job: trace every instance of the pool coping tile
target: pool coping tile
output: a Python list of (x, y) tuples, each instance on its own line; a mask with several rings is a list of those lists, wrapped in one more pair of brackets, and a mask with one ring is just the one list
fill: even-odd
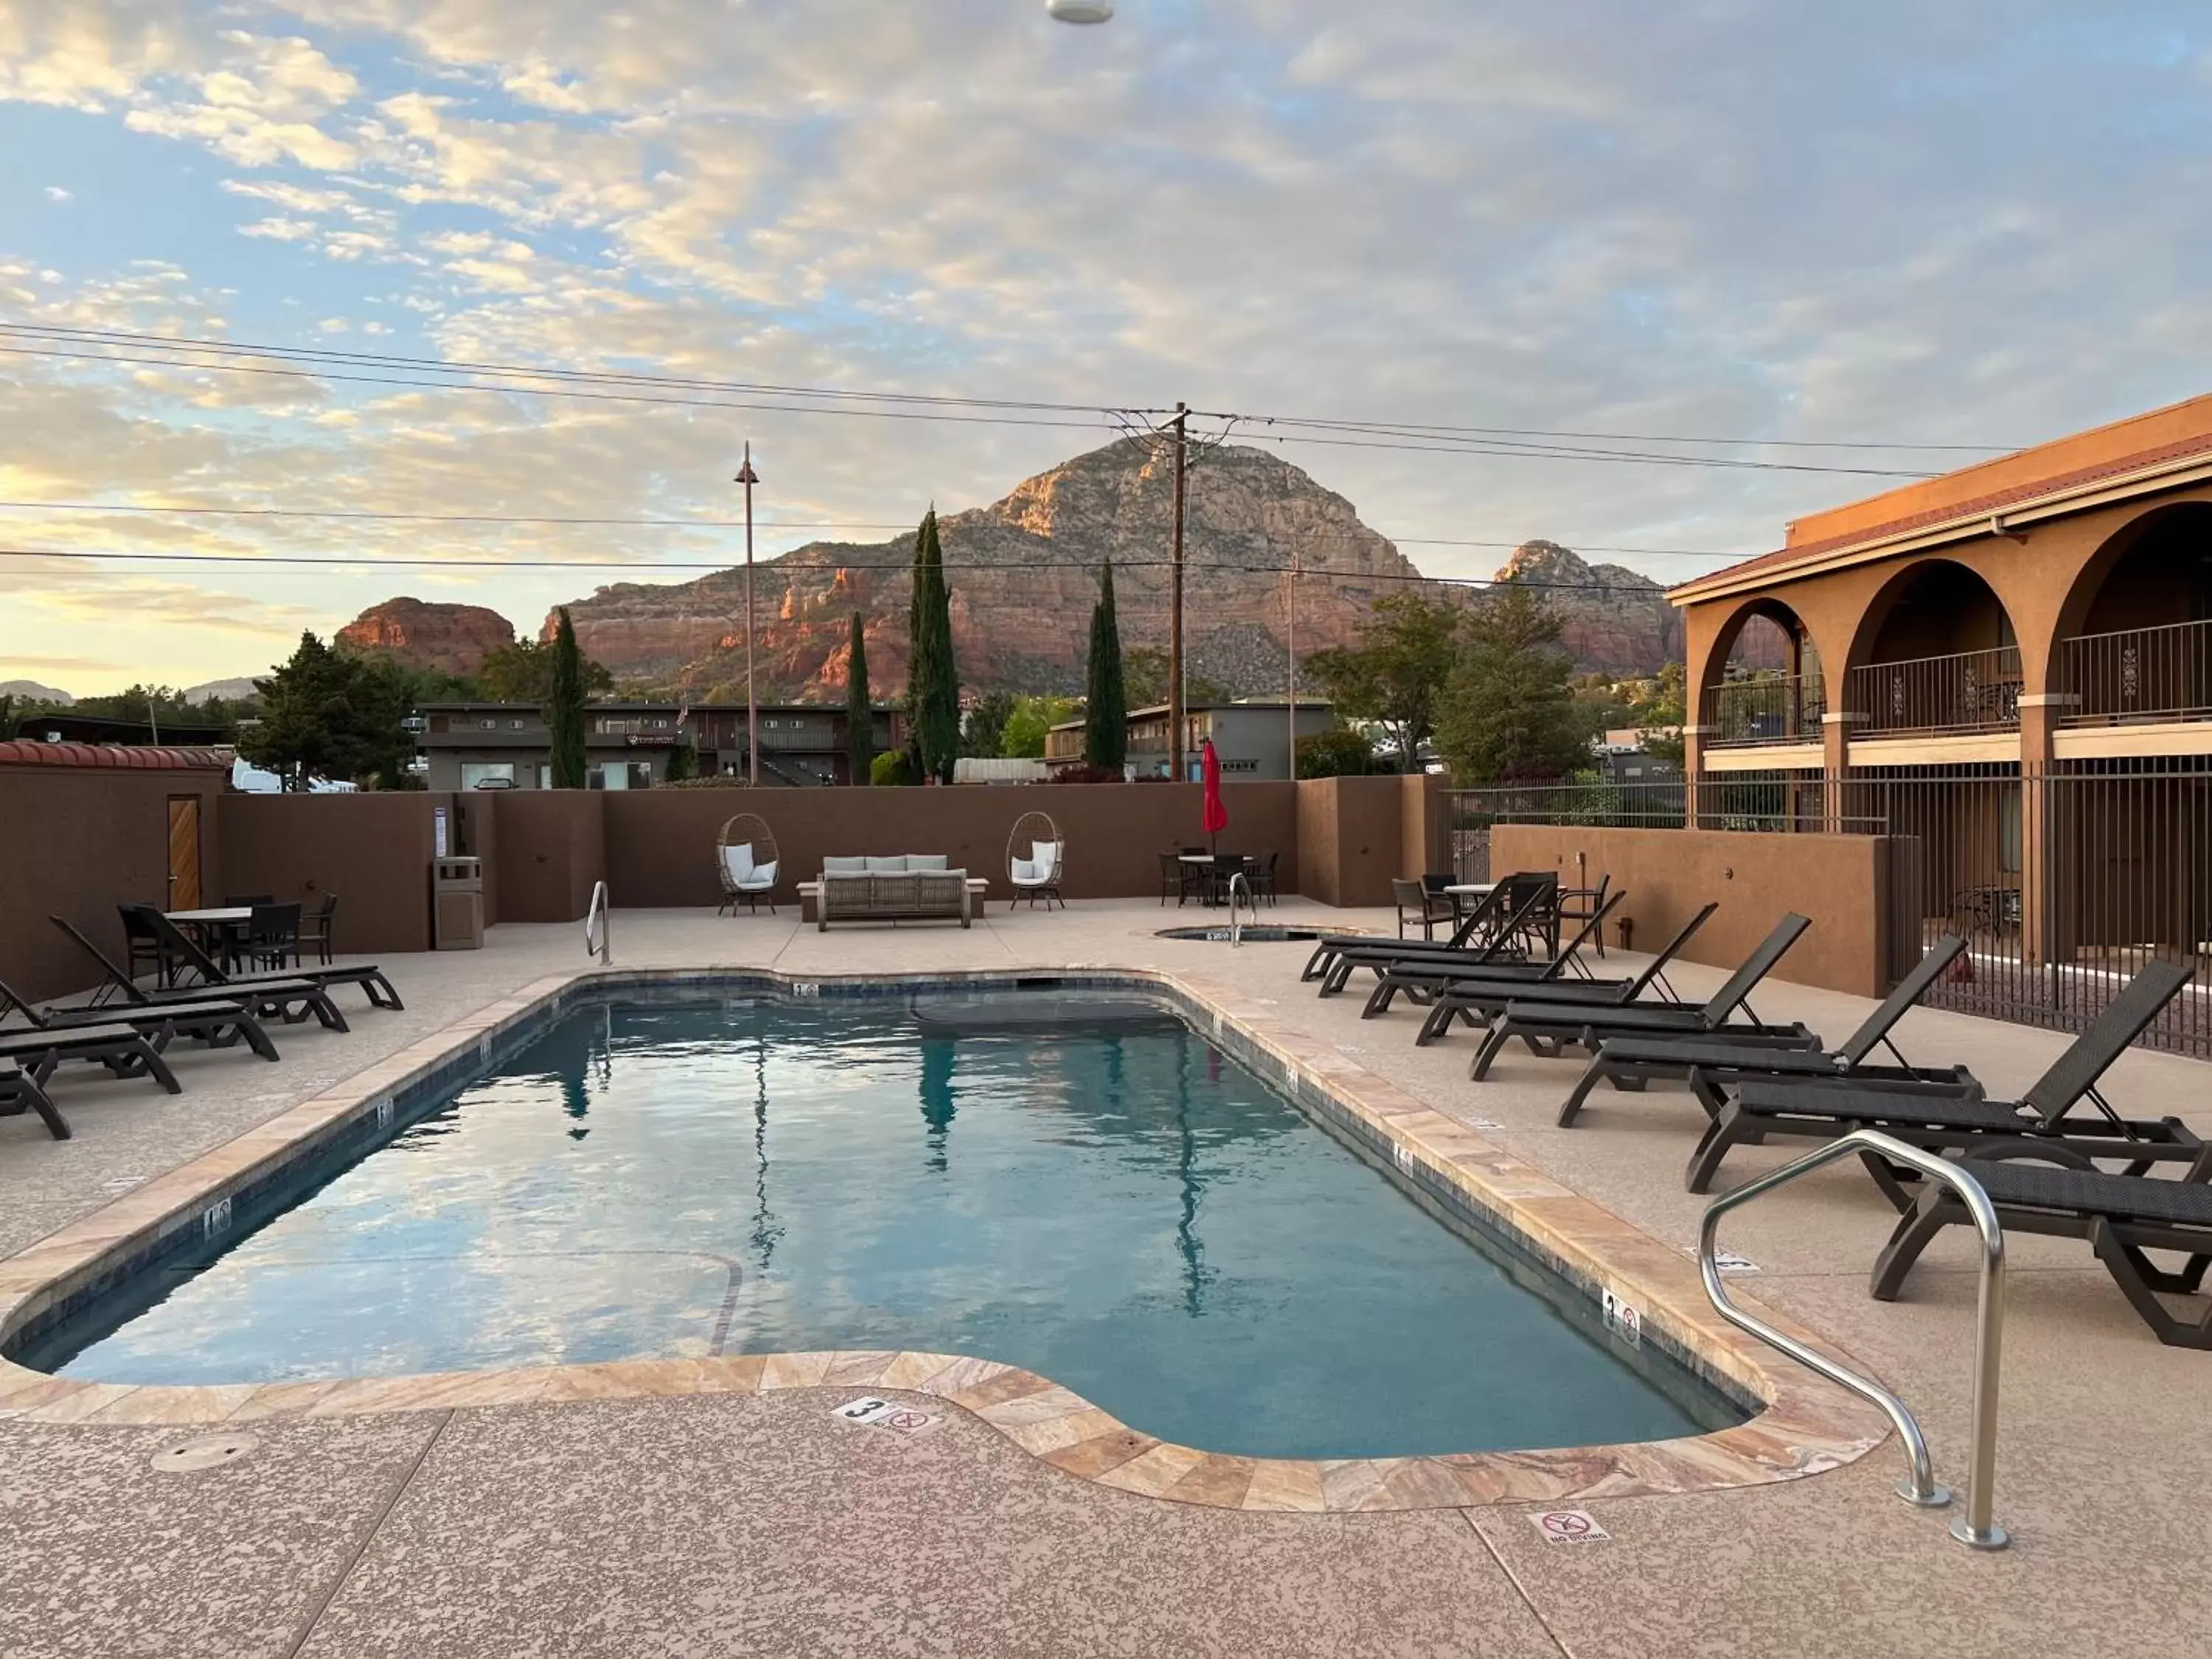
[[(1197, 975), (1100, 964), (897, 975), (793, 975), (760, 969), (599, 969), (548, 976), (470, 1014), (0, 1261), (0, 1341), (128, 1273), (197, 1225), (212, 1228), (224, 1202), (346, 1137), (381, 1133), (401, 1099), (433, 1091), (585, 995), (743, 983), (749, 993), (838, 995), (1011, 987), (1035, 980), (1157, 994), (1308, 1114), (1395, 1168), (1425, 1201), (1466, 1212), (1591, 1295), (1607, 1290), (1639, 1310), (1644, 1334), (1745, 1400), (1750, 1420), (1706, 1434), (1615, 1445), (1364, 1459), (1267, 1459), (1206, 1451), (1146, 1436), (1050, 1378), (987, 1359), (941, 1352), (876, 1351), (726, 1355), (283, 1383), (143, 1387), (53, 1377), (0, 1358), (0, 1413), (14, 1421), (84, 1426), (179, 1425), (601, 1401), (809, 1389), (869, 1389), (915, 1394), (968, 1413), (1033, 1456), (1073, 1478), (1139, 1496), (1213, 1507), (1285, 1513), (1430, 1510), (1710, 1491), (1801, 1480), (1852, 1463), (1887, 1439), (1890, 1427), (1873, 1407), (1788, 1363), (1714, 1311), (1690, 1259), (1244, 996)], [(1836, 1354), (1820, 1334), (1748, 1300), (1745, 1305), (1788, 1334)]]

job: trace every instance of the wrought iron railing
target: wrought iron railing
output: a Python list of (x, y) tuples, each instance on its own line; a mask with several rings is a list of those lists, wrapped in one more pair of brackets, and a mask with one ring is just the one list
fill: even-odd
[(2054, 690), (2079, 701), (2060, 706), (2061, 722), (2070, 725), (2100, 725), (2212, 719), (2212, 622), (2199, 621), (2070, 638), (2059, 641), (2052, 680)]
[(2016, 730), (2023, 672), (2016, 646), (1992, 649), (1863, 665), (1848, 671), (1844, 712), (1855, 717), (1853, 736), (1890, 736)]
[(1708, 727), (1705, 740), (1708, 747), (1759, 745), (1819, 741), (1826, 706), (1823, 676), (1817, 672), (1729, 681), (1706, 686), (1701, 702), (1702, 724)]

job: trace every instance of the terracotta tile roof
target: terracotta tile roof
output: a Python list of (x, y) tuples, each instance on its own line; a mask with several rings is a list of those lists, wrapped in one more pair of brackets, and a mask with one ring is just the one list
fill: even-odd
[(233, 763), (229, 751), (213, 748), (89, 744), (11, 740), (0, 742), (0, 766), (15, 765), (106, 769), (229, 770)]
[(2197, 455), (2212, 453), (2212, 433), (2207, 433), (2069, 471), (2037, 478), (1975, 498), (1949, 503), (1822, 539), (1790, 546), (1710, 572), (1677, 586), (1685, 588), (1771, 567), (1778, 570), (1838, 549), (1885, 540), (1937, 524), (1996, 513), (2014, 504)]

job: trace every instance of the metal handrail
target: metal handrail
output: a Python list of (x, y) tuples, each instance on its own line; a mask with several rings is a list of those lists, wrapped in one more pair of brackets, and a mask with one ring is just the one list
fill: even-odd
[(1707, 1296), (1717, 1311), (1731, 1323), (1883, 1410), (1905, 1443), (1911, 1463), (1909, 1478), (1897, 1486), (1898, 1494), (1919, 1507), (1941, 1507), (1950, 1503), (1950, 1492), (1934, 1480), (1927, 1443), (1916, 1419), (1898, 1397), (1874, 1382), (1742, 1312), (1726, 1296), (1717, 1261), (1716, 1239), (1719, 1218), (1735, 1207), (1841, 1158), (1868, 1152), (1911, 1169), (1954, 1191), (1980, 1235), (1983, 1257), (1978, 1291), (1972, 1430), (1972, 1447), (1966, 1515), (1953, 1521), (1949, 1532), (1960, 1542), (1981, 1550), (2002, 1549), (2009, 1536), (1991, 1517), (2005, 1282), (2004, 1239), (1994, 1207), (1982, 1187), (1961, 1167), (1875, 1130), (1857, 1129), (1714, 1200), (1704, 1212), (1697, 1261)]
[[(595, 884), (588, 908), (585, 926), (585, 940), (587, 954), (597, 953), (603, 966), (611, 964), (611, 908), (607, 884), (603, 879)], [(598, 924), (598, 941), (595, 945), (593, 935), (595, 920)]]
[(1237, 902), (1237, 890), (1242, 888), (1255, 923), (1259, 918), (1257, 904), (1243, 872), (1240, 870), (1231, 875), (1226, 885), (1229, 910), (1230, 941), (1233, 949), (1241, 947), (1241, 929)]

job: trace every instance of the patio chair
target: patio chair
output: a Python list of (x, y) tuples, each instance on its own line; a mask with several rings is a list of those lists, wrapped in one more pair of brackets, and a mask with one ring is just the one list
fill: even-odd
[[(1653, 1079), (1686, 1080), (1711, 1117), (1723, 1109), (1723, 1087), (1757, 1079), (1815, 1084), (1842, 1082), (1964, 1097), (1979, 1097), (1982, 1086), (1965, 1066), (1916, 1067), (1897, 1048), (1893, 1035), (1896, 1024), (1966, 948), (1965, 939), (1951, 934), (1937, 942), (1836, 1051), (1782, 1050), (1705, 1038), (1614, 1038), (1603, 1042), (1561, 1108), (1558, 1127), (1571, 1127), (1598, 1082), (1610, 1082), (1616, 1090), (1638, 1091)], [(1869, 1063), (1869, 1055), (1887, 1048), (1894, 1064)]]
[(125, 1024), (109, 1024), (53, 1031), (15, 1029), (0, 1032), (0, 1062), (12, 1062), (43, 1089), (60, 1063), (71, 1060), (101, 1065), (118, 1079), (149, 1077), (170, 1094), (181, 1093), (181, 1086), (151, 1040)]
[(11, 1066), (0, 1069), (0, 1118), (33, 1111), (42, 1119), (52, 1139), (70, 1139), (73, 1131), (37, 1081), (22, 1071)]
[[(342, 1031), (349, 1028), (324, 986), (305, 977), (262, 978), (234, 982), (217, 991), (206, 988), (142, 987), (64, 918), (50, 915), (49, 920), (71, 939), (100, 968), (105, 981), (87, 1006), (94, 1011), (123, 1012), (132, 1007), (156, 1007), (175, 1003), (204, 1002), (211, 997), (242, 1004), (258, 1018), (281, 1018), (287, 1024), (298, 1024), (312, 1012), (326, 1028)], [(121, 996), (121, 1003), (106, 1000), (109, 996)]]
[(1539, 995), (1555, 1002), (1574, 1001), (1592, 1008), (1679, 1006), (1680, 1000), (1666, 977), (1666, 969), (1719, 907), (1711, 902), (1699, 909), (1638, 975), (1627, 979), (1555, 979), (1534, 988), (1526, 981), (1474, 975), (1455, 978), (1432, 994), (1429, 1012), (1415, 1039), (1416, 1046), (1428, 1046), (1447, 1035), (1456, 1022), (1485, 1030), (1514, 1002)]
[[(2189, 968), (2156, 960), (2146, 965), (2016, 1102), (1945, 1098), (1840, 1082), (1811, 1085), (1753, 1079), (1741, 1084), (1711, 1124), (1692, 1155), (1687, 1176), (1690, 1191), (1705, 1192), (1730, 1148), (1778, 1134), (1831, 1140), (1858, 1127), (1874, 1127), (1923, 1149), (1945, 1152), (1995, 1144), (2063, 1148), (2075, 1155), (2127, 1161), (2127, 1174), (2144, 1174), (2160, 1162), (2198, 1160), (2203, 1153), (2200, 1138), (2178, 1118), (2124, 1120), (2096, 1087), (2103, 1074), (2155, 1019), (2192, 975)], [(1861, 1159), (1887, 1197), (1901, 1211), (1912, 1201), (1902, 1172), (1870, 1155)], [(2094, 1118), (2076, 1115), (2085, 1102), (2096, 1111)]]
[(780, 866), (780, 851), (769, 825), (758, 815), (748, 812), (733, 816), (722, 824), (716, 841), (716, 868), (724, 896), (716, 914), (734, 914), (739, 902), (756, 914), (760, 902), (767, 902), (772, 915), (775, 914), (772, 893)]
[(1366, 940), (1343, 945), (1322, 978), (1320, 994), (1328, 997), (1343, 989), (1353, 970), (1364, 967), (1380, 975), (1396, 965), (1462, 967), (1472, 975), (1498, 961), (1547, 960), (1557, 955), (1555, 915), (1556, 881), (1547, 873), (1510, 878), (1481, 898), (1451, 938), (1461, 944), (1421, 940)]
[[(1595, 888), (1565, 889), (1560, 894), (1559, 921), (1561, 926), (1585, 921), (1591, 915), (1606, 903), (1610, 884), (1610, 872), (1601, 873)], [(1595, 941), (1595, 954), (1601, 958), (1606, 954), (1601, 933)]]
[[(1808, 918), (1790, 912), (1720, 988), (1701, 1004), (1636, 1004), (1597, 1007), (1555, 994), (1572, 991), (1571, 987), (1543, 988), (1555, 994), (1553, 1000), (1537, 1000), (1536, 994), (1510, 1001), (1492, 1024), (1470, 1067), (1470, 1079), (1480, 1082), (1506, 1043), (1517, 1038), (1534, 1054), (1555, 1058), (1571, 1046), (1593, 1052), (1609, 1036), (1711, 1034), (1725, 1030), (1728, 1039), (1812, 1049), (1820, 1046), (1818, 1037), (1800, 1022), (1771, 1025), (1758, 1022), (1747, 998), (1810, 926)], [(1729, 1024), (1739, 1009), (1748, 1017), (1748, 1023)]]
[(1031, 810), (1017, 819), (1009, 836), (1006, 851), (1009, 883), (1016, 890), (1009, 908), (1026, 899), (1033, 908), (1039, 896), (1066, 908), (1060, 888), (1066, 852), (1066, 840), (1054, 820), (1045, 812)]
[[(2057, 1146), (2026, 1146), (2016, 1142), (1968, 1150), (1961, 1163), (1991, 1201), (2003, 1231), (2085, 1239), (2159, 1342), (2172, 1346), (2212, 1351), (2212, 1305), (2192, 1322), (2179, 1317), (2160, 1299), (2161, 1296), (2199, 1297), (2212, 1259), (2212, 1194), (2206, 1155), (2200, 1152), (2186, 1179), (2176, 1181), (2097, 1170), (2083, 1156)], [(1970, 1221), (1961, 1200), (1948, 1187), (1929, 1182), (1886, 1243), (1870, 1277), (1870, 1294), (1877, 1300), (1894, 1301), (1922, 1252), (1946, 1226)], [(2186, 1258), (2179, 1271), (2162, 1271), (2143, 1254), (2151, 1249), (2180, 1252)], [(2029, 1167), (2023, 1160), (2064, 1167)]]
[(1393, 939), (1370, 933), (1338, 933), (1322, 935), (1301, 972), (1300, 981), (1326, 981), (1336, 972), (1340, 959), (1347, 956), (1382, 958), (1384, 963), (1432, 961), (1446, 963), (1472, 962), (1486, 954), (1493, 954), (1488, 933), (1494, 931), (1506, 895), (1502, 884), (1483, 896), (1461, 919), (1449, 938), (1441, 941)]
[(1450, 896), (1431, 888), (1425, 880), (1393, 878), (1390, 884), (1395, 908), (1398, 938), (1406, 939), (1409, 920), (1421, 927), (1423, 940), (1433, 942), (1436, 921), (1457, 922), (1457, 909)]
[(118, 906), (125, 939), (128, 976), (135, 981), (141, 974), (150, 971), (161, 984), (173, 984), (174, 973), (159, 934), (144, 921), (143, 912), (152, 907), (122, 905)]
[(307, 982), (327, 990), (338, 984), (356, 984), (363, 991), (371, 1006), (398, 1012), (404, 1006), (383, 970), (374, 964), (293, 969), (271, 974), (228, 975), (157, 911), (149, 918), (155, 927), (165, 935), (164, 943), (179, 964), (179, 971), (198, 974), (204, 988), (248, 988), (264, 982), (284, 984)]
[(1418, 961), (1381, 972), (1362, 1015), (1371, 1018), (1387, 1012), (1401, 992), (1417, 1004), (1426, 1005), (1447, 988), (1465, 980), (1513, 984), (1524, 987), (1574, 977), (1570, 982), (1580, 985), (1617, 987), (1630, 982), (1625, 979), (1601, 981), (1593, 977), (1579, 956), (1582, 947), (1595, 938), (1605, 916), (1626, 896), (1625, 892), (1613, 895), (1566, 940), (1557, 955), (1541, 961), (1498, 961), (1480, 969), (1456, 969)]
[(312, 918), (312, 930), (304, 937), (311, 941), (322, 965), (332, 964), (334, 951), (334, 920), (338, 900), (335, 894), (325, 894), (321, 904)]
[(301, 903), (277, 904), (264, 902), (253, 905), (244, 945), (244, 958), (257, 970), (277, 970), (300, 963)]
[[(0, 1019), (11, 1011), (20, 1012), (33, 1030), (60, 1032), (94, 1025), (126, 1025), (147, 1036), (157, 1049), (165, 1049), (174, 1038), (185, 1036), (215, 1047), (228, 1047), (242, 1040), (258, 1055), (274, 1062), (280, 1055), (258, 1021), (241, 1002), (233, 999), (209, 998), (195, 1002), (171, 1002), (143, 1008), (40, 1007), (0, 980)], [(14, 1035), (18, 1029), (0, 1024), (0, 1035)]]
[(1163, 908), (1170, 896), (1176, 898), (1179, 908), (1187, 896), (1183, 867), (1176, 853), (1170, 849), (1158, 852), (1160, 884), (1159, 904)]
[(1277, 872), (1279, 854), (1273, 850), (1267, 850), (1248, 861), (1247, 876), (1255, 899), (1263, 897), (1271, 907), (1276, 905), (1278, 898)]

